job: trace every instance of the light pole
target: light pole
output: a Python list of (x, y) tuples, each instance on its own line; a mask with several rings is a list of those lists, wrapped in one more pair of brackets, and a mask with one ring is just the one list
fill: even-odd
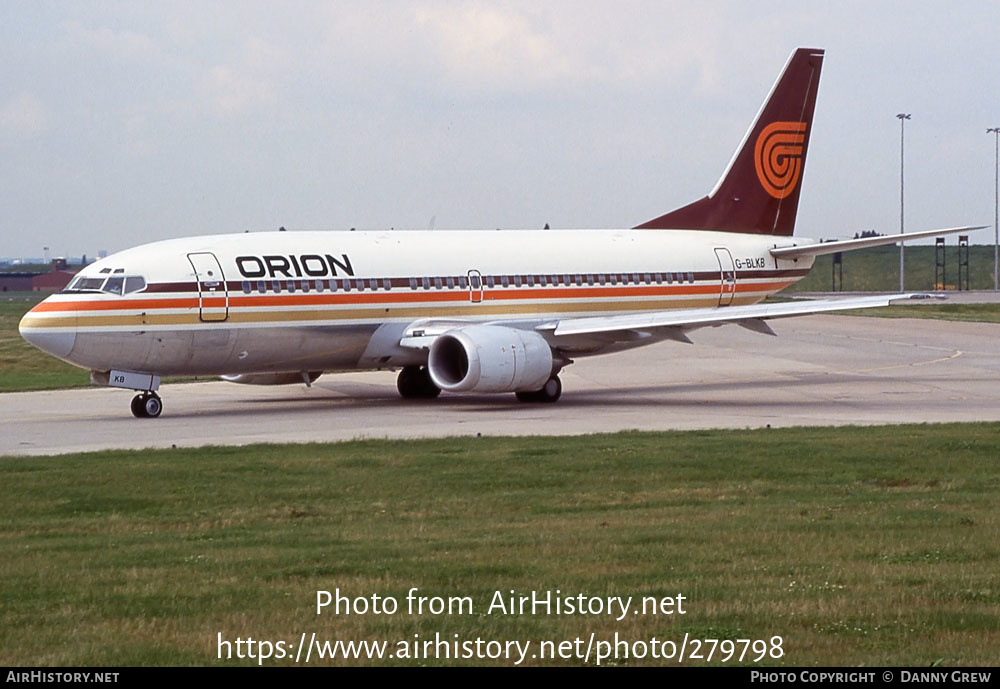
[[(900, 234), (904, 234), (904, 137), (903, 139), (905, 121), (911, 119), (911, 114), (904, 113), (900, 113), (895, 116), (900, 120), (901, 129), (900, 140)], [(904, 245), (902, 239), (900, 242), (900, 257), (899, 264), (900, 292), (904, 292)]]
[(995, 222), (994, 226), (995, 232), (994, 261), (994, 291), (1000, 290), (1000, 274), (1000, 233), (1000, 213), (997, 212), (1000, 207), (1000, 127), (995, 127), (987, 129), (987, 133), (995, 133)]

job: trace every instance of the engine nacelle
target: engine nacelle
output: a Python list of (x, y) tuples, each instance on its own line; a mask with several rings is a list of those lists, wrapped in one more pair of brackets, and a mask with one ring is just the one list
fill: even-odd
[(433, 382), (443, 390), (454, 392), (519, 392), (540, 390), (553, 373), (553, 358), (551, 348), (542, 336), (535, 332), (499, 326), (478, 325), (451, 330), (438, 337), (431, 346), (428, 362), (428, 369)]
[(304, 384), (309, 385), (322, 375), (321, 371), (315, 372), (298, 372), (264, 373), (232, 375), (222, 375), (222, 379), (228, 382), (250, 385), (273, 385)]

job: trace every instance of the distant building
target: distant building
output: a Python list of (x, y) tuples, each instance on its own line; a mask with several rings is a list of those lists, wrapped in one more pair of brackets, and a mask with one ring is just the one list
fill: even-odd
[(0, 273), (0, 293), (11, 291), (32, 291), (32, 280), (36, 274), (24, 272), (11, 272), (7, 273)]
[(32, 291), (43, 292), (54, 292), (59, 291), (65, 288), (76, 274), (77, 270), (56, 270), (48, 273), (40, 274), (33, 277), (31, 283), (31, 287)]
[(56, 292), (65, 288), (82, 266), (69, 266), (65, 258), (52, 259), (50, 271), (45, 273), (33, 272), (20, 272), (0, 273), (0, 293), (14, 291)]

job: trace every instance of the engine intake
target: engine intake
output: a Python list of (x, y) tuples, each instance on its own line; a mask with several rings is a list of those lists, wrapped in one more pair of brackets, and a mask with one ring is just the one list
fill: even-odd
[(428, 367), (432, 380), (441, 389), (452, 392), (514, 392), (539, 390), (553, 374), (553, 352), (543, 337), (535, 332), (499, 326), (478, 325), (447, 331), (436, 339), (430, 349)]

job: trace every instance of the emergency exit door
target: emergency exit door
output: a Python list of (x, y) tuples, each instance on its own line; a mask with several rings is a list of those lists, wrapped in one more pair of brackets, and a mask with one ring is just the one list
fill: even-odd
[(733, 258), (728, 249), (724, 248), (715, 248), (715, 253), (719, 264), (720, 272), (720, 286), (719, 307), (731, 305), (736, 291), (736, 270)]

